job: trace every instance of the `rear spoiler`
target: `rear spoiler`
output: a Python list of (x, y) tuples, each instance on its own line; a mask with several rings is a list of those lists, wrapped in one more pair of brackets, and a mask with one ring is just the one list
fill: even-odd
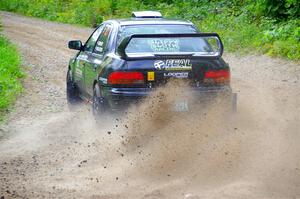
[[(200, 58), (218, 58), (222, 56), (223, 52), (223, 44), (218, 34), (216, 33), (182, 33), (178, 34), (134, 34), (123, 39), (117, 48), (117, 52), (121, 57), (122, 59), (129, 60), (147, 59), (157, 57), (173, 58), (191, 56), (191, 57)], [(217, 38), (219, 51), (218, 55), (194, 55), (197, 53), (186, 53), (184, 52), (175, 54), (173, 53), (144, 53), (139, 56), (131, 57), (126, 54), (126, 49), (131, 40), (135, 38), (181, 38), (184, 37), (201, 37), (208, 38), (213, 37)]]

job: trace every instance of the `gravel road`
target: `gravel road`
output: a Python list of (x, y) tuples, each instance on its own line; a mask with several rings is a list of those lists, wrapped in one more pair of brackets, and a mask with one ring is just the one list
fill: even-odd
[[(207, 109), (206, 114), (173, 115), (161, 108), (159, 103), (151, 98), (138, 107), (132, 107), (128, 113), (121, 116), (106, 116), (96, 123), (91, 115), (90, 105), (83, 105), (75, 112), (70, 112), (66, 106), (65, 87), (65, 77), (69, 58), (75, 52), (67, 49), (67, 41), (73, 39), (86, 40), (92, 29), (45, 21), (16, 15), (10, 13), (0, 12), (4, 28), (3, 33), (16, 44), (22, 56), (24, 70), (27, 75), (23, 82), (25, 90), (18, 100), (6, 123), (0, 126), (0, 198), (84, 198), (99, 199), (140, 198), (147, 199), (170, 198), (184, 198), (188, 199), (211, 198), (300, 198), (300, 63), (258, 55), (243, 56), (226, 54), (225, 59), (232, 66), (232, 86), (239, 96), (238, 107), (239, 111), (234, 119), (225, 117), (217, 111), (222, 108), (217, 104)], [(170, 85), (160, 91), (168, 98), (172, 98), (177, 86)], [(152, 114), (146, 114), (150, 109)]]

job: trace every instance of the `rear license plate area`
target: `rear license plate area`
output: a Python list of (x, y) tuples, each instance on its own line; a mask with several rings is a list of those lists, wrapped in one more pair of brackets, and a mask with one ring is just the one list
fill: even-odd
[(188, 102), (185, 100), (177, 100), (179, 101), (175, 101), (173, 105), (173, 111), (178, 112), (188, 112), (189, 110)]

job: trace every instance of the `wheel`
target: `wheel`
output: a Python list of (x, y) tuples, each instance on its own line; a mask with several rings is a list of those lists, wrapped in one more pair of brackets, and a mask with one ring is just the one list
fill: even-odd
[(73, 82), (72, 73), (70, 69), (69, 69), (67, 73), (66, 82), (66, 90), (67, 98), (67, 102), (69, 106), (69, 108), (73, 108), (71, 107), (79, 103), (81, 100), (79, 96), (79, 92), (77, 87), (75, 83)]
[(107, 112), (108, 108), (108, 106), (104, 99), (101, 95), (100, 88), (98, 84), (95, 84), (93, 91), (93, 115), (97, 117), (98, 117), (102, 115), (103, 115), (103, 113)]

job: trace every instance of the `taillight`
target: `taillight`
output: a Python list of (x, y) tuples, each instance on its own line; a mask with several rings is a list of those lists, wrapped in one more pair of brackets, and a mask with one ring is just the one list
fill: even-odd
[(230, 71), (228, 70), (208, 70), (210, 71), (206, 71), (204, 75), (204, 83), (213, 84), (213, 83), (224, 84), (228, 84), (230, 81)]
[(128, 72), (116, 71), (118, 72), (113, 72), (109, 75), (108, 79), (108, 83), (112, 85), (125, 85), (140, 84), (144, 84), (144, 77), (142, 73), (140, 72)]

